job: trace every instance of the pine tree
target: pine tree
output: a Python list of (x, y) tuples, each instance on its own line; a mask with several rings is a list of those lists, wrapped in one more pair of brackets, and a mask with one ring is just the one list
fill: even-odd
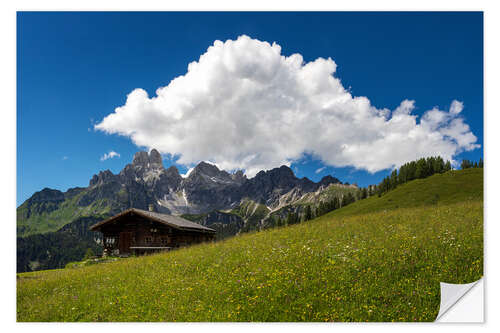
[(415, 172), (415, 176), (417, 179), (424, 178), (425, 178), (427, 173), (426, 170), (426, 163), (425, 159), (419, 159), (417, 162)]
[(297, 223), (298, 221), (298, 215), (294, 212), (289, 212), (288, 216), (287, 217), (287, 225), (292, 225)]
[(318, 206), (317, 211), (317, 216), (325, 215), (323, 214), (325, 213), (324, 206), (324, 202), (321, 201)]
[(407, 180), (408, 172), (406, 163), (400, 167), (398, 175), (398, 184), (402, 184), (406, 182)]
[(351, 193), (348, 193), (347, 197), (348, 203), (349, 204), (354, 203), (356, 200), (355, 196)]
[(289, 211), (285, 220), (285, 224), (286, 226), (291, 225), (291, 217), (292, 219), (291, 215), (291, 211), (290, 213)]
[(340, 202), (338, 197), (334, 197), (333, 202), (333, 208), (334, 210), (340, 208)]
[(375, 193), (376, 186), (370, 185), (368, 191), (368, 196), (370, 197), (374, 195)]
[(445, 171), (449, 171), (452, 170), (451, 164), (452, 163), (448, 160), (445, 165)]
[(343, 196), (341, 204), (341, 208), (342, 207), (346, 206), (355, 201), (353, 194), (350, 191), (348, 194)]
[(463, 161), (462, 159), (461, 168), (462, 170), (470, 168), (473, 166), (471, 162), (472, 161), (470, 161), (466, 159), (464, 159)]
[(305, 211), (305, 215), (304, 220), (307, 221), (312, 219), (312, 213), (311, 206), (307, 205)]
[(367, 199), (368, 193), (366, 188), (362, 188), (361, 192), (361, 196), (360, 199), (365, 199), (366, 197)]
[(408, 177), (407, 181), (409, 181), (417, 178), (416, 175), (416, 171), (417, 165), (416, 161), (413, 161), (409, 163), (408, 168)]
[(391, 172), (389, 183), (389, 187), (390, 189), (394, 189), (397, 186), (398, 182), (398, 173), (397, 169), (396, 169)]
[(445, 168), (444, 160), (443, 160), (441, 156), (438, 156), (436, 159), (435, 166), (434, 168), (436, 173), (443, 173)]
[(87, 260), (90, 259), (95, 256), (95, 255), (92, 249), (90, 248), (89, 247), (86, 251), (85, 255), (83, 259), (83, 260)]

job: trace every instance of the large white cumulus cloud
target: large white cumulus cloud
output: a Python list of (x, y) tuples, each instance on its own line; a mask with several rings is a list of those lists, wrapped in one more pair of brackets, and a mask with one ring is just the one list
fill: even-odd
[(319, 58), (306, 64), (300, 54), (282, 55), (280, 46), (275, 43), (271, 44), (241, 35), (237, 40), (217, 41), (196, 61), (189, 64), (187, 73), (174, 79), (166, 86), (158, 89), (155, 97), (151, 97), (142, 89), (136, 89), (128, 95), (126, 103), (104, 118), (95, 128), (102, 131), (130, 137), (136, 145), (157, 149), (163, 153), (178, 156), (178, 163), (189, 166), (202, 160), (213, 161), (226, 170), (243, 169), (251, 176), (261, 169), (268, 169), (300, 159), (304, 153), (311, 154), (331, 167), (351, 166), (373, 172), (396, 166), (419, 157), (439, 155), (451, 160), (459, 152), (477, 148), (476, 139), (460, 115), (464, 104), (453, 100), (449, 110), (431, 109), (419, 118), (412, 113), (415, 107), (414, 101), (404, 100), (396, 110), (374, 108), (366, 97), (353, 97), (342, 85), (339, 79), (335, 77), (336, 65), (332, 59)]

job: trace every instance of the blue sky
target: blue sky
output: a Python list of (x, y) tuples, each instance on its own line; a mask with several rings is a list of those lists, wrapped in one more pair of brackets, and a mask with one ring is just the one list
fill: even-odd
[[(300, 53), (306, 63), (321, 57), (331, 57), (337, 65), (335, 75), (353, 96), (366, 96), (374, 107), (395, 110), (404, 99), (415, 100), (414, 114), (420, 115), (436, 106), (441, 110), (447, 110), (454, 99), (463, 102), (464, 108), (460, 114), (476, 137), (480, 148), (458, 154), (453, 158), (478, 160), (483, 154), (483, 24), (482, 13), (292, 13), (44, 13), (18, 13), (17, 24), (17, 205), (44, 187), (66, 190), (71, 187), (86, 186), (93, 174), (108, 168), (116, 174), (128, 163), (139, 149), (130, 138), (94, 130), (94, 126), (126, 102), (127, 94), (137, 88), (145, 89), (151, 98), (159, 87), (167, 86), (171, 80), (186, 73), (188, 64), (197, 60), (215, 40), (237, 39), (241, 35), (281, 45), (281, 55)], [(317, 157), (307, 154), (291, 165), (299, 177), (306, 176), (316, 181), (329, 173), (339, 179), (364, 186), (379, 182), (390, 170), (383, 170), (372, 173), (351, 167), (336, 168), (328, 166)], [(101, 161), (102, 156), (112, 150), (121, 156)], [(176, 162), (165, 155), (164, 163), (166, 167)], [(179, 166), (181, 173), (188, 169), (184, 166)]]

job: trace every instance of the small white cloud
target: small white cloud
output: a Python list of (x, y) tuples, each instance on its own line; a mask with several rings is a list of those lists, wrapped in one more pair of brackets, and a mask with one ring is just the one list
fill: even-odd
[(100, 159), (102, 161), (116, 157), (120, 158), (120, 154), (114, 151), (110, 151), (110, 152), (103, 155)]
[(62, 160), (67, 160), (68, 158), (68, 156), (64, 156), (63, 155)]
[(460, 113), (463, 109), (463, 102), (462, 102), (455, 100), (454, 100), (451, 105), (450, 108), (450, 113), (455, 115)]
[(314, 172), (317, 174), (321, 173), (322, 171), (326, 169), (326, 167), (322, 167), (318, 169)]

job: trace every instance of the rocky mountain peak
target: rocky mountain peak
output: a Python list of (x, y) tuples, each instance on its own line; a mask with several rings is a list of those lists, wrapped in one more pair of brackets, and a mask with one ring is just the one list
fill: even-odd
[(149, 162), (149, 157), (147, 152), (145, 151), (140, 151), (136, 153), (135, 153), (132, 164), (134, 166), (140, 166), (147, 165)]
[(60, 201), (64, 200), (64, 196), (63, 192), (60, 191), (55, 189), (45, 188), (40, 191), (34, 193), (33, 196), (27, 201), (34, 202), (43, 202), (56, 201)]
[(101, 171), (96, 175), (93, 176), (89, 182), (89, 186), (93, 186), (95, 185), (104, 183), (114, 178), (116, 176), (109, 170), (104, 170), (106, 171)]
[(235, 181), (239, 183), (242, 183), (247, 180), (247, 178), (244, 174), (242, 170), (237, 170), (233, 175), (232, 173), (231, 178)]
[(328, 176), (324, 176), (319, 183), (320, 185), (324, 185), (328, 186), (330, 184), (337, 184), (342, 182), (340, 180), (336, 178), (331, 176), (332, 175), (326, 175)]
[(297, 186), (301, 186), (301, 181), (297, 178), (289, 167), (283, 165), (282, 167), (266, 171), (261, 171), (254, 177), (250, 179), (243, 184), (243, 192), (249, 197), (260, 203), (272, 204), (270, 202), (277, 202), (279, 196), (290, 191), (292, 189)]
[(181, 177), (179, 172), (177, 168), (177, 167), (172, 165), (167, 169), (166, 169), (165, 173), (168, 177), (177, 178)]
[(183, 179), (178, 170), (176, 166), (171, 166), (163, 172), (162, 178), (163, 182), (162, 182), (164, 186), (170, 189), (177, 190), (178, 190), (181, 183)]
[[(285, 165), (282, 165), (281, 167), (277, 169), (279, 174), (284, 175), (291, 176), (295, 178), (295, 175), (291, 168)], [(274, 168), (273, 170), (275, 170)]]
[(288, 166), (282, 165), (281, 167), (272, 169), (267, 171), (260, 171), (255, 177), (255, 179), (260, 179), (269, 181), (275, 184), (294, 184), (298, 180), (294, 173)]
[(202, 161), (194, 168), (190, 175), (190, 176), (199, 173), (212, 177), (216, 176), (221, 172), (218, 168), (218, 167), (212, 164)]
[(145, 151), (140, 151), (135, 154), (133, 159), (132, 166), (137, 168), (150, 169), (163, 169), (163, 164), (161, 155), (156, 149), (152, 149), (149, 154)]
[(152, 149), (149, 154), (149, 162), (151, 166), (151, 167), (158, 168), (163, 168), (163, 164), (161, 155), (156, 149)]

